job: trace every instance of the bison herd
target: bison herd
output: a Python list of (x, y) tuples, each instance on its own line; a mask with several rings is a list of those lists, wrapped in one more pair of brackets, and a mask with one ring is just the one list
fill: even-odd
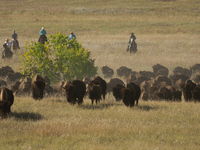
[(192, 101), (199, 102), (200, 100), (200, 64), (195, 64), (188, 69), (177, 66), (170, 75), (167, 67), (157, 64), (152, 66), (153, 71), (140, 71), (138, 72), (124, 66), (117, 69), (117, 77), (113, 77), (114, 73), (114, 70), (107, 66), (103, 66), (102, 69), (103, 78), (96, 76), (92, 78), (87, 77), (80, 79), (75, 78), (74, 80), (65, 82), (61, 81), (55, 84), (51, 85), (51, 81), (46, 75), (42, 76), (38, 74), (32, 78), (28, 77), (24, 77), (21, 73), (12, 71), (14, 70), (11, 67), (7, 66), (0, 68), (0, 83), (1, 89), (0, 112), (0, 116), (3, 117), (10, 113), (12, 104), (14, 103), (14, 97), (25, 96), (32, 96), (36, 100), (40, 100), (44, 97), (56, 95), (57, 96), (66, 96), (67, 101), (71, 104), (77, 104), (81, 105), (86, 96), (91, 100), (93, 106), (94, 101), (98, 104), (102, 99), (105, 100), (107, 93), (111, 93), (114, 97), (116, 101), (122, 101), (126, 107), (132, 107), (138, 104), (139, 99), (146, 101), (151, 100), (182, 101), (183, 97), (186, 102)]

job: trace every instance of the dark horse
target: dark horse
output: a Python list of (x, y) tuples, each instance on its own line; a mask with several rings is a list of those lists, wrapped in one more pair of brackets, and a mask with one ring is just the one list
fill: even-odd
[(47, 37), (43, 34), (42, 36), (41, 34), (38, 40), (38, 42), (41, 42), (39, 43), (44, 44), (46, 40), (47, 43)]
[(130, 48), (126, 50), (129, 51), (130, 51), (131, 54), (133, 51), (133, 53), (137, 52), (137, 45), (134, 38), (131, 38), (130, 43)]
[(5, 58), (12, 58), (13, 53), (12, 52), (9, 48), (8, 48), (6, 43), (3, 44), (4, 50), (2, 53), (2, 59)]

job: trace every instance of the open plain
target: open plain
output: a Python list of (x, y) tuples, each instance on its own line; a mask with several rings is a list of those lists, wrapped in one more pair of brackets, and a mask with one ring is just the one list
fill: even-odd
[[(180, 66), (188, 69), (195, 64), (200, 63), (200, 5), (199, 0), (110, 0), (75, 0), (71, 1), (61, 0), (50, 0), (46, 1), (38, 0), (0, 0), (0, 39), (2, 46), (6, 38), (11, 39), (12, 30), (16, 30), (21, 48), (19, 52), (23, 53), (26, 41), (37, 41), (39, 37), (39, 32), (42, 27), (45, 27), (48, 36), (60, 31), (65, 35), (69, 35), (72, 30), (75, 34), (77, 39), (83, 46), (91, 51), (91, 56), (95, 61), (95, 65), (99, 67), (98, 75), (102, 77), (101, 67), (107, 65), (115, 71), (114, 77), (118, 77), (115, 70), (122, 66), (126, 66), (135, 71), (152, 71), (152, 66), (158, 63), (168, 68), (170, 75), (175, 67)], [(126, 149), (130, 150), (134, 149), (141, 150), (185, 150), (195, 150), (200, 149), (200, 108), (200, 104), (192, 102), (177, 102), (155, 101), (144, 101), (140, 100), (138, 107), (130, 108), (126, 107), (122, 102), (116, 102), (112, 94), (107, 93), (105, 101), (101, 100), (100, 104), (92, 106), (89, 99), (85, 97), (83, 105), (79, 106), (73, 106), (68, 104), (65, 97), (46, 97), (40, 101), (36, 101), (31, 97), (16, 97), (13, 105), (11, 109), (12, 113), (7, 118), (0, 120), (0, 149), (5, 150), (12, 150), (16, 149), (25, 150), (29, 149), (68, 150), (122, 150)], [(8, 66), (12, 67), (14, 71), (18, 71), (21, 64), (18, 52), (13, 55), (12, 60), (4, 60), (0, 59), (1, 66)], [(131, 55), (126, 52), (130, 32), (134, 32), (137, 39), (138, 52)]]

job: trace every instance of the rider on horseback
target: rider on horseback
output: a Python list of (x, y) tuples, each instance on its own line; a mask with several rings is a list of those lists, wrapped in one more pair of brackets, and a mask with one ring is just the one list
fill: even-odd
[[(2, 45), (6, 44), (8, 50), (9, 50), (12, 56), (13, 52), (11, 50), (11, 42), (10, 44), (9, 39), (6, 39), (5, 43)], [(5, 47), (2, 48), (4, 48), (2, 52), (2, 59), (4, 56)]]
[(20, 49), (18, 40), (17, 39), (18, 35), (17, 37), (17, 32), (16, 34), (14, 29), (12, 35), (11, 33), (12, 41), (16, 40), (17, 45), (18, 49)]
[(43, 26), (42, 29), (40, 31), (40, 35), (46, 35), (46, 31)]
[(132, 37), (135, 41), (136, 38), (133, 32), (132, 32), (130, 36), (128, 45), (127, 50), (128, 51), (130, 47), (131, 39)]
[(72, 40), (74, 37), (76, 40), (76, 37), (72, 31), (71, 32), (69, 36), (69, 40)]

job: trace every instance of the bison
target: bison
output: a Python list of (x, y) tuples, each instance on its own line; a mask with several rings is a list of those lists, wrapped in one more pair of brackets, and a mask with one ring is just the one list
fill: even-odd
[[(9, 102), (9, 104), (5, 102), (1, 102), (2, 104), (2, 108), (3, 106), (2, 110), (6, 110), (2, 112), (9, 113), (10, 113), (11, 109), (9, 108), (13, 105), (14, 101), (14, 96), (12, 91), (5, 87), (3, 87), (1, 91), (1, 101), (5, 101)], [(6, 108), (4, 107), (6, 104)], [(5, 105), (3, 104), (6, 103)]]
[(100, 103), (101, 96), (101, 92), (102, 94), (100, 85), (96, 85), (94, 84), (91, 88), (89, 92), (89, 98), (90, 98), (92, 102), (92, 106), (95, 99), (96, 101), (96, 105), (99, 100)]
[(107, 84), (107, 92), (112, 92), (112, 88), (117, 84), (121, 84), (121, 85), (125, 86), (124, 82), (120, 79), (118, 78), (111, 78), (109, 82)]
[(45, 81), (42, 76), (41, 77), (38, 73), (37, 75), (35, 75), (31, 82), (31, 87), (32, 95), (33, 99), (38, 100), (43, 98), (43, 94), (45, 87)]
[(113, 89), (113, 96), (115, 97), (116, 101), (120, 101), (122, 98), (122, 96), (120, 92), (122, 88), (125, 88), (125, 86), (120, 84), (116, 84), (112, 89)]
[[(141, 90), (139, 85), (133, 82), (131, 82), (127, 84), (127, 88), (129, 88), (133, 91), (134, 95), (134, 102), (136, 99), (136, 105), (138, 105), (139, 97), (140, 99)], [(133, 106), (134, 106), (134, 105), (133, 104)]]
[(105, 80), (98, 76), (97, 76), (93, 78), (89, 85), (92, 87), (94, 84), (99, 85), (100, 85), (102, 91), (103, 99), (105, 99), (105, 97), (107, 89), (107, 84)]
[(0, 103), (0, 115), (1, 117), (5, 117), (10, 111), (10, 102), (9, 102), (5, 100), (1, 100)]
[(73, 80), (70, 82), (66, 83), (61, 87), (65, 90), (66, 94), (67, 100), (69, 103), (74, 104), (78, 103), (79, 105), (83, 103), (83, 98), (85, 94), (86, 90), (86, 86), (84, 82), (80, 80)]
[(129, 107), (133, 107), (135, 102), (134, 98), (134, 94), (132, 90), (129, 88), (122, 88), (120, 91), (122, 98), (124, 104), (128, 107), (131, 106)]

